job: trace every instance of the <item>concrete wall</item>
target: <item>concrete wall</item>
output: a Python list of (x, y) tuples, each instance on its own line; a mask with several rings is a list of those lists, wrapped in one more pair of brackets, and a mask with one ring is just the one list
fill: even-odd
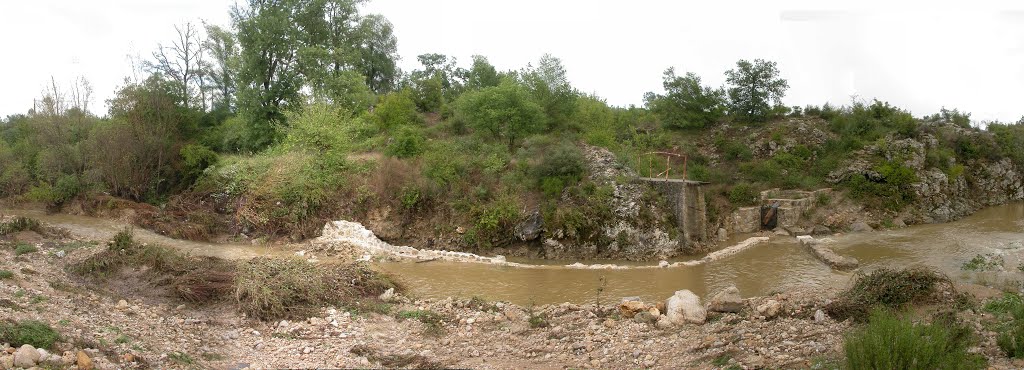
[(667, 199), (677, 222), (677, 226), (682, 232), (685, 246), (691, 249), (695, 244), (699, 245), (705, 243), (709, 240), (704, 189), (701, 183), (692, 181), (672, 180), (642, 178), (641, 181), (655, 189)]

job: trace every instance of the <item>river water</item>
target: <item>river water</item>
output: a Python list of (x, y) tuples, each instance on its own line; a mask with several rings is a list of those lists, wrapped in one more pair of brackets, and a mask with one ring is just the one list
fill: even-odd
[[(638, 296), (646, 300), (662, 300), (681, 289), (688, 289), (702, 296), (734, 284), (744, 296), (762, 295), (794, 289), (832, 288), (844, 285), (853, 273), (836, 271), (819, 261), (792, 238), (775, 236), (771, 240), (725, 258), (694, 266), (659, 269), (630, 269), (608, 270), (571, 269), (560, 266), (578, 261), (559, 261), (559, 266), (550, 261), (514, 260), (518, 262), (551, 265), (544, 268), (521, 268), (470, 263), (439, 262), (413, 263), (382, 263), (378, 267), (396, 275), (416, 295), (422, 297), (478, 297), (521, 304), (540, 304), (566, 302), (587, 303), (597, 299), (599, 288), (605, 302), (628, 296)], [(833, 236), (830, 244), (837, 253), (858, 258), (862, 270), (886, 267), (927, 266), (943, 272), (955, 279), (970, 280), (978, 277), (961, 271), (962, 264), (977, 254), (1006, 253), (1006, 270), (1015, 271), (1021, 260), (1019, 250), (1007, 251), (998, 247), (1024, 240), (1024, 203), (1016, 203), (986, 209), (962, 220), (944, 224), (922, 225), (887, 231)], [(264, 255), (288, 255), (294, 251), (288, 247), (225, 243), (202, 243), (171, 239), (145, 230), (136, 229), (136, 237), (142, 241), (162, 244), (192, 253), (229, 258), (246, 258)], [(107, 240), (124, 226), (118, 221), (95, 218), (18, 210), (5, 213), (30, 216), (67, 229), (78, 236), (98, 240)]]

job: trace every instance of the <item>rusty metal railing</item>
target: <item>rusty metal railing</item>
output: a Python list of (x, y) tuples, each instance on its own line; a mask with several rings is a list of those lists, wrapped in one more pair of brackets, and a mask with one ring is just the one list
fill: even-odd
[[(670, 152), (655, 151), (642, 154), (647, 157), (648, 163), (648, 178), (663, 178), (666, 180), (670, 179), (670, 174), (672, 167), (672, 158), (682, 158), (683, 162), (683, 171), (682, 178), (685, 182), (687, 175), (687, 156), (683, 154), (679, 154)], [(653, 162), (654, 157), (659, 155), (665, 157), (665, 170), (656, 175), (652, 172), (654, 171)], [(638, 158), (638, 166), (642, 166), (642, 158)]]

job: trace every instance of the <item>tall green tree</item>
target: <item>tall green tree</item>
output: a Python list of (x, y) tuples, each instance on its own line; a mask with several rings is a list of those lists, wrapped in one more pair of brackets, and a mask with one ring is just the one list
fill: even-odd
[(576, 101), (579, 96), (578, 92), (569, 83), (566, 70), (560, 58), (545, 53), (540, 59), (536, 67), (530, 66), (523, 70), (520, 75), (523, 83), (529, 88), (531, 94), (542, 108), (548, 120), (548, 129), (560, 129), (568, 127), (576, 106)]
[(397, 39), (393, 33), (393, 26), (385, 17), (378, 15), (368, 15), (360, 21), (359, 28), (360, 58), (356, 63), (358, 71), (365, 76), (367, 85), (374, 93), (381, 94), (392, 91), (395, 87), (400, 71), (397, 65), (399, 58), (397, 51)]
[(237, 101), (239, 110), (247, 122), (246, 147), (251, 150), (263, 148), (276, 140), (277, 133), (274, 126), (285, 121), (285, 109), (300, 102), (300, 90), (304, 84), (304, 78), (300, 72), (298, 60), (298, 46), (303, 36), (298, 26), (300, 15), (297, 9), (299, 0), (249, 0), (248, 6), (235, 6), (231, 14), (241, 50), (240, 67), (237, 78)]
[(474, 55), (472, 66), (467, 75), (466, 86), (469, 89), (478, 89), (496, 86), (501, 82), (501, 78), (495, 67), (490, 63), (486, 57), (479, 55)]
[(685, 129), (706, 127), (716, 122), (724, 116), (726, 105), (725, 91), (721, 88), (717, 89), (702, 85), (700, 77), (690, 71), (684, 76), (677, 76), (673, 68), (669, 67), (663, 74), (663, 87), (665, 91), (664, 95), (649, 93), (645, 96), (645, 101), (648, 107), (657, 115), (664, 125), (668, 127)]
[(230, 30), (214, 25), (206, 24), (207, 39), (202, 43), (204, 48), (211, 58), (206, 63), (207, 72), (205, 75), (209, 81), (208, 85), (213, 92), (214, 109), (233, 111), (235, 107), (236, 78), (240, 64), (239, 46), (235, 34)]
[(417, 56), (417, 60), (421, 63), (423, 69), (413, 71), (410, 76), (413, 83), (418, 85), (432, 79), (438, 79), (441, 84), (442, 94), (447, 101), (452, 101), (460, 95), (464, 89), (466, 79), (468, 72), (463, 68), (458, 67), (456, 58), (450, 58), (446, 55), (434, 53), (428, 53)]
[(518, 141), (526, 136), (543, 130), (545, 119), (543, 110), (531, 97), (528, 91), (520, 84), (511, 80), (507, 80), (494, 87), (490, 87), (475, 91), (468, 92), (462, 95), (456, 103), (455, 113), (457, 119), (466, 123), (471, 127), (496, 139), (502, 140), (506, 142), (510, 151), (514, 149)]
[(764, 122), (769, 119), (774, 105), (781, 105), (781, 100), (789, 86), (787, 81), (781, 78), (776, 62), (756, 59), (752, 62), (745, 60), (739, 60), (735, 68), (726, 72), (730, 105), (730, 113), (742, 120), (753, 122)]

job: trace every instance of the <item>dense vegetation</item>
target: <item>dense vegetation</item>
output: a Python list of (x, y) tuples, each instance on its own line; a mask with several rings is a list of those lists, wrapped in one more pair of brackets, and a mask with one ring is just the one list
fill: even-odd
[[(649, 151), (674, 151), (688, 156), (687, 177), (721, 184), (717, 193), (730, 206), (752, 204), (758, 190), (774, 187), (803, 189), (829, 185), (827, 175), (860, 149), (901, 138), (937, 137), (941, 145), (928, 148), (927, 165), (959, 177), (969, 161), (1009, 158), (1024, 165), (1024, 130), (1021, 124), (990, 123), (985, 130), (972, 126), (968, 114), (953, 110), (920, 119), (885, 102), (854, 102), (848, 106), (784, 107), (780, 102), (789, 86), (774, 61), (742, 60), (725, 73), (728, 86), (708, 87), (693, 72), (678, 76), (673, 68), (665, 70), (662, 93), (647, 93), (644, 107), (614, 107), (571, 86), (563, 62), (550, 54), (519, 70), (500, 71), (483, 56), (474, 56), (468, 67), (443, 54), (419, 55), (421, 68), (407, 72), (397, 69), (397, 42), (390, 23), (379, 15), (361, 14), (358, 0), (254, 1), (231, 8), (232, 27), (181, 25), (176, 28), (180, 37), (170, 46), (159, 46), (138, 77), (128, 79), (108, 103), (109, 111), (99, 117), (88, 110), (90, 87), (83, 79), (63, 90), (55, 84), (29, 113), (10, 116), (0, 121), (0, 196), (43, 202), (55, 208), (104, 194), (163, 207), (196, 223), (211, 219), (195, 209), (201, 202), (234, 215), (235, 231), (268, 236), (310, 237), (327, 218), (393, 218), (401, 230), (418, 219), (437, 218), (434, 233), (450, 233), (459, 225), (469, 226), (461, 236), (463, 243), (484, 248), (508, 242), (513, 224), (536, 209), (550, 228), (570, 230), (569, 239), (588, 240), (603, 238), (594, 231), (611, 212), (606, 205), (612, 189), (588, 179), (584, 144), (608, 148), (623, 162), (646, 174), (638, 158)], [(876, 157), (875, 176), (845, 178), (841, 185), (873, 207), (896, 210), (913, 201), (909, 188), (917, 176), (897, 160)], [(818, 122), (827, 129), (827, 141), (817, 146), (800, 145), (758, 156), (736, 130), (761, 130), (777, 140), (792, 134), (786, 121)], [(699, 149), (703, 143), (715, 150), (713, 156)]]

